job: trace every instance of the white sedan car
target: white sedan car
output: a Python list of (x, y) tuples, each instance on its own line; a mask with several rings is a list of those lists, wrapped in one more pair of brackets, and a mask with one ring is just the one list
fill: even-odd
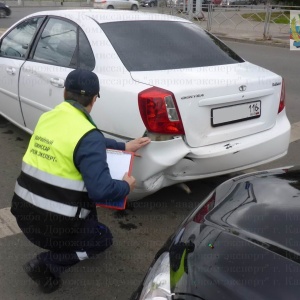
[(137, 11), (139, 8), (139, 2), (135, 0), (94, 0), (93, 7), (97, 9), (109, 9), (130, 10)]
[(0, 114), (29, 133), (33, 131), (40, 115), (62, 102), (64, 82), (68, 73), (77, 67), (94, 71), (99, 76), (101, 98), (93, 108), (92, 115), (99, 129), (108, 137), (121, 141), (126, 141), (142, 136), (150, 137), (152, 142), (138, 152), (142, 156), (134, 159), (133, 174), (137, 179), (136, 190), (130, 195), (129, 200), (137, 200), (168, 186), (178, 183), (224, 174), (260, 165), (282, 157), (287, 153), (290, 134), (290, 127), (285, 108), (285, 86), (281, 76), (244, 60), (215, 37), (188, 20), (160, 14), (106, 10), (59, 10), (34, 13), (19, 21), (5, 32), (0, 39)]

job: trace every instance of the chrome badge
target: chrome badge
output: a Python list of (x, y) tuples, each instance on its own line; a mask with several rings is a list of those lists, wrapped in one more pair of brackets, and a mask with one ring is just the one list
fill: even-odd
[(241, 85), (239, 88), (239, 91), (243, 92), (247, 90), (245, 89), (248, 88), (244, 85)]

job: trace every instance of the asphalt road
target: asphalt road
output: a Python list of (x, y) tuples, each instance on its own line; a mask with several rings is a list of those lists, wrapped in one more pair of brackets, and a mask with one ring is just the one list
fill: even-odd
[[(234, 174), (230, 175), (191, 182), (187, 183), (191, 190), (192, 194), (187, 194), (177, 186), (170, 187), (140, 201), (131, 204), (128, 209), (123, 212), (117, 212), (106, 209), (98, 209), (99, 219), (110, 227), (115, 237), (114, 245), (96, 258), (82, 262), (65, 273), (63, 277), (63, 287), (58, 291), (49, 295), (42, 295), (31, 280), (26, 275), (20, 267), (41, 250), (31, 245), (17, 229), (11, 230), (11, 234), (0, 239), (0, 281), (1, 299), (7, 300), (64, 299), (127, 300), (144, 275), (155, 253), (167, 238), (185, 217), (188, 212), (200, 201), (218, 184)], [(263, 66), (284, 76), (287, 88), (287, 110), (288, 116), (293, 124), (300, 122), (299, 105), (297, 101), (299, 92), (297, 70), (298, 54), (287, 49), (274, 47), (239, 43), (225, 42), (245, 59)], [(9, 208), (15, 182), (20, 170), (21, 161), (30, 136), (0, 117), (0, 223), (4, 222), (1, 218), (1, 213)], [(299, 141), (297, 140), (290, 144), (289, 152), (287, 156), (275, 162), (260, 167), (255, 169), (273, 168), (278, 166), (293, 165), (299, 163)], [(2, 27), (2, 19), (0, 19), (0, 27)]]

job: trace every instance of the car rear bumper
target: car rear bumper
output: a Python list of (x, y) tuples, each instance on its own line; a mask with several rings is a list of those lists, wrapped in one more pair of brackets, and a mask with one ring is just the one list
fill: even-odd
[(291, 127), (284, 111), (278, 115), (275, 126), (268, 130), (253, 135), (221, 143), (197, 148), (189, 148), (184, 142), (182, 138), (161, 142), (152, 142), (146, 147), (140, 151), (142, 158), (136, 158), (134, 164), (133, 176), (138, 179), (136, 189), (129, 197), (129, 199), (136, 200), (152, 193), (164, 187), (172, 185), (177, 183), (210, 177), (217, 176), (250, 168), (278, 159), (287, 153), (289, 144)]
[(223, 174), (237, 171), (260, 165), (277, 159), (283, 156), (287, 153), (290, 137), (290, 124), (286, 117), (283, 118), (279, 117), (275, 126), (271, 129), (249, 136), (230, 141), (226, 143), (217, 144), (199, 148), (194, 150), (186, 157), (190, 158), (188, 165), (188, 171), (184, 174), (181, 170), (183, 166), (180, 166), (184, 159), (175, 166), (171, 168), (168, 176), (175, 180), (185, 175), (186, 180), (191, 180), (206, 177), (217, 176)]

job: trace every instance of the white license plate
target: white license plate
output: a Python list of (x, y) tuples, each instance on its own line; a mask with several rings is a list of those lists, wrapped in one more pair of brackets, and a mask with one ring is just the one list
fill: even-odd
[(261, 114), (261, 100), (241, 104), (215, 108), (211, 110), (211, 123), (213, 127), (225, 125), (237, 122), (245, 121), (250, 119), (259, 118)]

